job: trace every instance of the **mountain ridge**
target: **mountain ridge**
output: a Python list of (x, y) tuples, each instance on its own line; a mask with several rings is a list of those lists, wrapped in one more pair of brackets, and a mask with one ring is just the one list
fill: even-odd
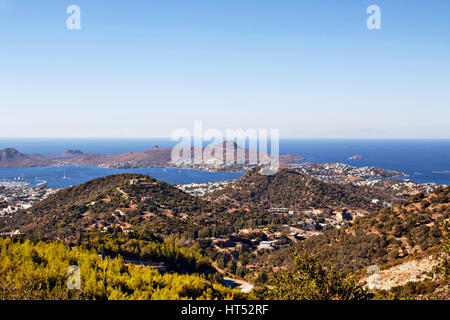
[[(85, 153), (79, 150), (69, 150), (57, 155), (45, 155), (36, 153), (32, 154), (24, 154), (13, 148), (6, 148), (0, 151), (0, 167), (34, 167), (54, 165), (86, 165), (99, 166), (108, 168), (119, 167), (117, 168), (164, 166), (169, 167), (178, 165), (172, 161), (173, 152), (177, 151), (173, 148), (161, 148), (156, 146), (141, 152), (129, 152), (112, 155), (105, 155), (91, 152)], [(225, 142), (211, 146), (198, 148), (192, 147), (182, 150), (189, 151), (191, 155), (190, 159), (194, 161), (194, 155), (201, 154), (205, 164), (211, 163), (212, 164), (227, 161), (230, 166), (238, 164), (241, 160), (243, 164), (247, 163), (252, 159), (256, 159), (260, 162), (271, 155), (254, 151), (240, 147), (234, 141), (232, 145)], [(285, 166), (289, 163), (304, 160), (301, 156), (289, 154), (279, 156), (280, 165)], [(223, 151), (222, 157), (216, 157), (218, 149)]]

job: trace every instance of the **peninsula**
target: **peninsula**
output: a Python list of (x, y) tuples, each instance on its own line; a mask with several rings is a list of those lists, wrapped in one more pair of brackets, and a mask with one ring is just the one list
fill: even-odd
[[(243, 148), (233, 142), (231, 143), (223, 142), (223, 146), (219, 144), (209, 148), (203, 147), (197, 148), (191, 147), (190, 153), (192, 161), (178, 162), (172, 160), (173, 148), (161, 148), (155, 146), (148, 150), (141, 152), (134, 152), (122, 153), (114, 155), (104, 155), (96, 153), (85, 153), (79, 150), (68, 150), (63, 153), (56, 155), (45, 155), (36, 153), (30, 154), (24, 154), (13, 148), (7, 148), (0, 151), (0, 167), (34, 167), (58, 165), (96, 166), (104, 168), (148, 168), (152, 167), (193, 168), (202, 170), (228, 172), (239, 171), (245, 171), (260, 164), (265, 164), (271, 155)], [(279, 155), (279, 163), (280, 167), (287, 167), (288, 164), (304, 160), (304, 158), (298, 155)], [(194, 154), (201, 154), (203, 161), (200, 163), (194, 163)], [(223, 154), (220, 158), (215, 150), (222, 150)], [(257, 163), (252, 163), (251, 159), (257, 159)]]

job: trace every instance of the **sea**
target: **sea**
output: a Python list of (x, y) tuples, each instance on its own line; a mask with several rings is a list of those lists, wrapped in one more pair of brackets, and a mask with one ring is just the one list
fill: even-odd
[[(446, 185), (450, 184), (450, 139), (433, 140), (429, 139), (411, 140), (385, 139), (381, 140), (375, 139), (281, 139), (279, 143), (280, 154), (296, 154), (305, 157), (304, 162), (333, 163), (338, 162), (360, 167), (371, 166), (400, 171), (409, 175), (406, 179), (422, 183), (432, 182)], [(31, 183), (46, 181), (49, 187), (66, 187), (79, 184), (106, 175), (121, 173), (138, 173), (150, 175), (157, 179), (172, 184), (187, 184), (197, 182), (212, 182), (239, 179), (245, 172), (224, 173), (185, 169), (161, 168), (115, 169), (108, 169), (89, 166), (49, 166), (47, 167), (17, 168), (0, 168), (0, 181), (22, 180)], [(71, 149), (110, 155), (127, 152), (139, 152), (147, 150), (156, 145), (161, 148), (174, 146), (178, 143), (167, 138), (129, 139), (64, 139), (24, 138), (0, 138), (0, 149), (11, 147), (16, 149), (23, 153), (39, 153), (49, 155), (55, 155)], [(361, 155), (364, 159), (356, 160), (348, 159), (354, 155)]]

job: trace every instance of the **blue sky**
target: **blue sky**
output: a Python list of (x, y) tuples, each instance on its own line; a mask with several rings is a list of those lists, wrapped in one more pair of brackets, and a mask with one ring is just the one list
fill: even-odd
[[(340, 1), (260, 0), (123, 1), (89, 0), (58, 1), (0, 0), (0, 137), (165, 137), (178, 128), (192, 129), (194, 120), (202, 120), (205, 128), (279, 129), (282, 137), (305, 138), (450, 138), (450, 1), (433, 0), (387, 1), (344, 0)], [(371, 3), (381, 7), (381, 30), (368, 30), (366, 26), (366, 9)], [(73, 3), (81, 8), (81, 30), (67, 30), (66, 25), (66, 8)]]

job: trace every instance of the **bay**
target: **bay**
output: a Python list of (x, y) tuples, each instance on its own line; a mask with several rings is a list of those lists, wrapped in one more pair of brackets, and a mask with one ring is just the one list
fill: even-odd
[[(297, 154), (305, 157), (307, 162), (317, 162), (321, 163), (338, 162), (360, 167), (365, 166), (371, 166), (400, 171), (409, 175), (408, 179), (418, 182), (433, 182), (446, 185), (450, 184), (450, 170), (450, 139), (339, 139), (281, 139), (279, 144), (280, 148), (280, 154)], [(149, 174), (160, 180), (173, 184), (200, 182), (209, 182), (234, 179), (239, 178), (244, 173), (214, 173), (196, 170), (185, 170), (169, 169), (165, 171), (161, 168), (143, 169), (105, 169), (94, 167), (66, 167), (67, 175), (71, 180), (64, 180), (64, 167), (43, 167), (41, 168), (0, 168), (0, 180), (21, 176), (22, 172), (27, 180), (38, 178), (48, 181), (50, 186), (65, 186), (74, 185), (98, 177), (110, 174), (131, 172)], [(150, 138), (128, 139), (124, 138), (92, 139), (62, 138), (58, 139), (50, 138), (0, 138), (0, 149), (12, 147), (24, 153), (40, 153), (48, 155), (53, 155), (61, 153), (68, 149), (76, 149), (86, 152), (91, 152), (109, 155), (127, 152), (138, 152), (147, 150), (158, 144), (159, 148), (172, 147), (177, 143), (167, 138)], [(355, 154), (363, 155), (363, 160), (348, 160)]]

